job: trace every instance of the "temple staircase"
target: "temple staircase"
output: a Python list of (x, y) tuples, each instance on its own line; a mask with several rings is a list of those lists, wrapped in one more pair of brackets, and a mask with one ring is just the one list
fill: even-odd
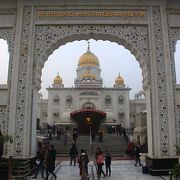
[[(104, 135), (102, 143), (101, 141), (100, 143), (97, 136), (94, 141), (93, 140), (90, 146), (90, 140), (89, 136), (79, 136), (76, 143), (79, 153), (81, 149), (85, 149), (89, 154), (95, 154), (97, 146), (98, 147), (100, 147), (102, 149), (103, 153), (106, 149), (109, 150), (113, 157), (114, 156), (124, 156), (127, 146), (127, 144), (123, 136), (108, 135)], [(55, 138), (49, 142), (54, 145), (56, 150), (57, 150), (57, 156), (69, 156), (69, 152), (71, 147), (72, 141), (73, 141), (71, 137), (68, 137), (68, 140), (65, 146), (64, 141), (63, 137), (62, 136), (61, 140), (56, 140)]]

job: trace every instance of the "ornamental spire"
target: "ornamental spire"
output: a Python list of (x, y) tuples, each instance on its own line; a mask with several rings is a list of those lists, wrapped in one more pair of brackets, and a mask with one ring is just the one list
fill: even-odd
[(87, 52), (90, 52), (90, 42), (89, 41), (87, 42), (88, 44)]

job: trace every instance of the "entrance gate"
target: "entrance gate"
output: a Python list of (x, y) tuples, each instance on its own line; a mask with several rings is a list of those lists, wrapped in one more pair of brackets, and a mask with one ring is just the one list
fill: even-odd
[(37, 94), (40, 88), (41, 78), (41, 72), (45, 62), (50, 54), (58, 47), (72, 41), (92, 38), (96, 40), (108, 40), (122, 45), (130, 51), (136, 58), (142, 68), (143, 82), (143, 87), (146, 93), (147, 105), (148, 147), (148, 156), (152, 162), (152, 169), (154, 161), (174, 161), (176, 157), (174, 145), (175, 145), (179, 136), (179, 130), (175, 128), (179, 120), (176, 116), (174, 54), (176, 41), (180, 38), (180, 3), (172, 0), (171, 2), (158, 0), (154, 1), (150, 0), (145, 1), (141, 0), (135, 2), (130, 0), (126, 1), (104, 1), (100, 2), (92, 1), (88, 2), (76, 1), (77, 2), (69, 1), (50, 0), (42, 1), (16, 0), (11, 3), (6, 1), (0, 1), (0, 37), (6, 40), (9, 45), (10, 61), (8, 79), (8, 88), (9, 92), (8, 107), (3, 112), (7, 113), (0, 120), (3, 131), (13, 136), (14, 140), (6, 154), (16, 157), (31, 158), (36, 154), (36, 150), (35, 146), (36, 142), (36, 100)]
[(106, 113), (95, 109), (82, 109), (78, 111), (76, 111), (71, 113), (71, 119), (72, 119), (77, 123), (78, 127), (78, 133), (83, 134), (89, 135), (90, 133), (90, 128), (93, 135), (96, 135), (100, 129), (100, 124), (102, 123), (106, 116)]

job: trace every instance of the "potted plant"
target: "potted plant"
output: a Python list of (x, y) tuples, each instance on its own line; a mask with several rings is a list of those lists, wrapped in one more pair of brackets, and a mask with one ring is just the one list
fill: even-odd
[(175, 145), (176, 150), (176, 154), (179, 158), (179, 163), (174, 165), (171, 174), (172, 172), (172, 176), (173, 176), (175, 180), (180, 180), (180, 147), (177, 145)]
[(3, 153), (3, 147), (5, 143), (10, 142), (11, 145), (13, 141), (13, 140), (12, 136), (11, 136), (7, 134), (2, 134), (0, 130), (0, 160)]
[(175, 179), (176, 180), (180, 180), (180, 164), (175, 164), (172, 170), (172, 175)]
[(4, 134), (0, 135), (0, 144), (3, 144), (8, 142), (12, 143), (13, 141), (13, 140), (12, 136), (7, 135), (9, 134), (2, 135)]

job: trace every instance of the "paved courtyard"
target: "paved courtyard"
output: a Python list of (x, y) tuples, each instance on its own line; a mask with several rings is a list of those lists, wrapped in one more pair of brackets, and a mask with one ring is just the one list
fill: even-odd
[[(101, 177), (101, 179), (114, 180), (160, 180), (164, 179), (165, 180), (169, 180), (169, 177), (165, 176), (161, 177), (153, 176), (147, 174), (143, 174), (142, 171), (142, 167), (136, 167), (134, 166), (134, 162), (129, 160), (122, 160), (118, 161), (112, 161), (112, 167), (111, 165), (112, 173), (111, 177), (104, 177), (106, 178)], [(62, 161), (56, 173), (57, 177), (57, 180), (79, 180), (81, 179), (79, 175), (79, 169), (78, 165), (74, 166), (70, 166), (69, 163), (69, 161)], [(94, 165), (93, 161), (90, 161), (88, 171), (89, 171), (90, 179), (91, 180), (97, 180), (96, 173), (96, 169)], [(40, 173), (39, 172), (39, 180), (41, 179)], [(54, 178), (50, 178), (48, 179), (52, 179)]]

